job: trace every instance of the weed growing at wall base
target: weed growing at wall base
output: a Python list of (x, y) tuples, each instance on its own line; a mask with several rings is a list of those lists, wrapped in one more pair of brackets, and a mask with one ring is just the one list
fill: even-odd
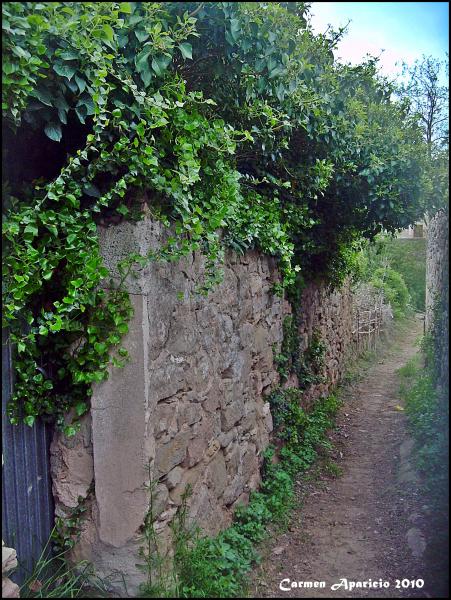
[(447, 403), (443, 401), (442, 395), (447, 396), (447, 392), (437, 389), (433, 374), (432, 339), (426, 335), (422, 342), (422, 349), (425, 356), (417, 356), (412, 359), (402, 368), (398, 372), (401, 377), (401, 396), (403, 397), (411, 431), (416, 441), (417, 455), (417, 463), (424, 477), (425, 484), (434, 499), (440, 500), (448, 485), (449, 476), (446, 467), (449, 451), (448, 410)]
[(339, 399), (334, 395), (319, 400), (310, 413), (305, 413), (299, 406), (300, 391), (296, 389), (278, 389), (274, 412), (276, 423), (275, 438), (285, 441), (279, 455), (279, 462), (274, 463), (275, 449), (272, 445), (265, 451), (262, 475), (263, 480), (260, 489), (251, 494), (249, 504), (236, 509), (233, 525), (212, 538), (200, 536), (199, 531), (191, 530), (186, 526), (186, 512), (182, 505), (173, 528), (174, 540), (173, 577), (174, 587), (163, 591), (159, 596), (154, 596), (155, 586), (142, 585), (141, 597), (224, 598), (241, 596), (245, 585), (246, 575), (259, 558), (255, 546), (267, 536), (267, 525), (275, 523), (283, 523), (293, 505), (295, 480), (314, 463), (319, 446), (328, 446), (326, 433), (333, 425), (333, 418), (340, 404)]

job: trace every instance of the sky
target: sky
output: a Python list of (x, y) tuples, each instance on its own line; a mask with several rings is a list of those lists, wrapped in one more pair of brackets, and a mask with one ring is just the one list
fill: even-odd
[(336, 58), (354, 64), (360, 62), (368, 53), (374, 56), (380, 56), (380, 72), (391, 78), (401, 73), (401, 61), (412, 64), (423, 55), (431, 55), (435, 58), (445, 59), (449, 42), (449, 27), (448, 23), (449, 7), (448, 2), (311, 2), (311, 22), (315, 33), (324, 33), (329, 23), (336, 29), (351, 20), (347, 33), (339, 43), (334, 53)]

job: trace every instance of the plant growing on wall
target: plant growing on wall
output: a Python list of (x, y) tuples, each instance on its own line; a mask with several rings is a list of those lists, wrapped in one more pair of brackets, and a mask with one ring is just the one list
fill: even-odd
[[(375, 59), (356, 67), (335, 65), (331, 51), (337, 36), (313, 35), (308, 22), (307, 3), (178, 3), (8, 2), (3, 4), (3, 79), (2, 112), (10, 143), (40, 153), (39, 146), (63, 148), (53, 168), (17, 169), (16, 157), (6, 155), (4, 288), (4, 318), (15, 352), (16, 386), (8, 412), (13, 423), (23, 420), (31, 426), (38, 415), (54, 416), (68, 435), (75, 432), (76, 423), (65, 417), (70, 408), (75, 419), (86, 412), (92, 384), (107, 377), (110, 363), (121, 365), (127, 352), (119, 346), (132, 310), (123, 284), (134, 267), (150, 260), (172, 260), (197, 250), (206, 257), (206, 278), (198, 292), (206, 294), (219, 280), (226, 247), (241, 253), (252, 246), (279, 258), (284, 288), (294, 285), (300, 271), (305, 279), (322, 273), (337, 284), (349, 270), (351, 250), (361, 235), (371, 239), (382, 227), (391, 231), (413, 222), (422, 211), (422, 138), (420, 129), (403, 104), (392, 101), (393, 86), (379, 77)], [(101, 259), (97, 235), (97, 224), (142, 216), (138, 192), (149, 191), (150, 213), (173, 231), (165, 245), (147, 256), (131, 255), (120, 266), (118, 279), (110, 281)]]

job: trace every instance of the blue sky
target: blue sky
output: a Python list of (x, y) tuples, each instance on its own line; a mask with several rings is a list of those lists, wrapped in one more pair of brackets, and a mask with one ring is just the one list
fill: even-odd
[(311, 22), (315, 32), (320, 33), (325, 31), (329, 22), (335, 29), (351, 20), (347, 33), (335, 51), (335, 56), (346, 62), (356, 63), (361, 61), (367, 53), (377, 56), (384, 50), (380, 58), (381, 73), (390, 77), (395, 76), (402, 70), (398, 63), (404, 61), (411, 64), (424, 54), (443, 59), (448, 50), (449, 28), (448, 24), (449, 6), (448, 2), (311, 2)]

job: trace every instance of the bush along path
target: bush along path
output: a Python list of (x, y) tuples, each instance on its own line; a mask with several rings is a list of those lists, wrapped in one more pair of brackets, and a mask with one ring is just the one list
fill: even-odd
[[(428, 563), (428, 548), (434, 537), (433, 510), (423, 493), (413, 454), (413, 439), (409, 436), (406, 415), (400, 403), (398, 370), (418, 351), (416, 342), (422, 333), (422, 321), (417, 317), (402, 328), (384, 351), (374, 358), (365, 375), (347, 386), (341, 393), (343, 404), (337, 417), (337, 425), (331, 436), (334, 449), (324, 459), (319, 477), (304, 478), (298, 482), (297, 493), (300, 501), (285, 532), (277, 532), (266, 546), (261, 564), (255, 569), (250, 586), (250, 596), (260, 597), (442, 597), (444, 583)], [(352, 582), (367, 582), (365, 587), (350, 589)], [(308, 587), (310, 583), (325, 582), (325, 587)], [(372, 583), (377, 582), (378, 587), (369, 587)], [(389, 587), (381, 587), (388, 581)]]

